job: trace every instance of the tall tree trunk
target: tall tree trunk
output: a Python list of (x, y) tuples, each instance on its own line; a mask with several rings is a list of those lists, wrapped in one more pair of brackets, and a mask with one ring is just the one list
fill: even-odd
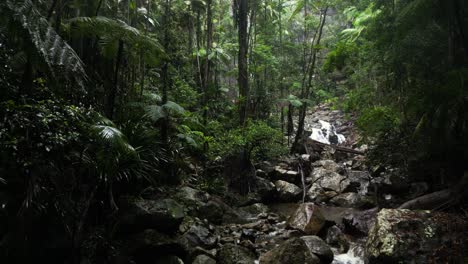
[(238, 39), (239, 43), (238, 62), (238, 71), (239, 99), (239, 119), (241, 127), (245, 124), (246, 119), (249, 100), (249, 89), (248, 66), (247, 62), (248, 44), (248, 34), (247, 30), (248, 26), (248, 0), (239, 0), (238, 13)]
[(207, 123), (208, 114), (209, 88), (212, 84), (211, 69), (211, 63), (209, 58), (211, 54), (212, 50), (213, 34), (212, 8), (212, 0), (206, 0), (207, 10), (207, 16), (206, 20), (207, 26), (206, 38), (207, 36), (206, 49), (206, 58), (204, 70), (204, 82), (203, 89), (204, 87), (203, 96), (203, 122), (205, 126)]
[(110, 88), (110, 93), (108, 99), (107, 115), (109, 119), (112, 119), (114, 114), (115, 103), (115, 99), (117, 95), (118, 91), (118, 82), (119, 70), (122, 58), (123, 52), (123, 45), (124, 45), (122, 40), (119, 40), (118, 46), (118, 50), (116, 59), (116, 63), (114, 72), (114, 76), (112, 85)]
[[(315, 67), (317, 58), (318, 49), (316, 48), (320, 43), (323, 31), (324, 26), (326, 21), (326, 17), (328, 9), (327, 6), (323, 12), (322, 11), (322, 16), (320, 21), (319, 28), (315, 35), (312, 43), (311, 44), (311, 57), (310, 62), (308, 67), (306, 67), (307, 70), (303, 80), (303, 92), (301, 95), (301, 99), (309, 99), (312, 83), (313, 76), (315, 71)], [(299, 114), (299, 120), (295, 138), (290, 152), (294, 152), (300, 149), (300, 142), (303, 135), (304, 129), (304, 125), (307, 107), (307, 102), (303, 102)], [(307, 75), (307, 83), (304, 82)]]
[[(167, 59), (163, 64), (161, 77), (162, 81), (162, 105), (166, 104), (168, 100), (169, 79), (168, 72), (169, 60)], [(163, 46), (167, 54), (169, 45), (169, 27), (170, 7), (170, 0), (165, 0), (165, 10), (163, 18), (164, 35)], [(161, 122), (161, 139), (164, 146), (166, 147), (168, 143), (168, 128), (169, 116)]]
[[(282, 65), (284, 60), (283, 39), (282, 18), (283, 6), (283, 2), (284, 1), (280, 0), (279, 5), (280, 7), (278, 12), (279, 16), (279, 37), (280, 55), (280, 59)], [(281, 104), (280, 111), (280, 117), (282, 136), (283, 134), (282, 140), (283, 140), (285, 132), (285, 123), (284, 110), (284, 106), (285, 105)], [(280, 71), (278, 84), (279, 86), (280, 94), (280, 98), (284, 100), (285, 93), (283, 83), (283, 78), (282, 71)]]

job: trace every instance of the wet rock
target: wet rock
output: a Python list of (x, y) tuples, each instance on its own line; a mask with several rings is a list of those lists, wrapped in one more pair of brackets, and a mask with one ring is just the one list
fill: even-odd
[(252, 218), (257, 216), (260, 214), (264, 213), (268, 213), (269, 209), (265, 204), (260, 203), (256, 203), (251, 205), (238, 208), (239, 211), (241, 215), (243, 215), (249, 218)]
[(216, 264), (216, 260), (206, 255), (198, 255), (194, 260), (192, 263), (193, 264)]
[(226, 223), (245, 223), (248, 221), (243, 217), (235, 210), (231, 207), (225, 203), (219, 197), (213, 196), (209, 202), (200, 207), (197, 216), (202, 219), (206, 219), (210, 222), (217, 224)]
[(218, 224), (222, 222), (224, 214), (224, 212), (226, 209), (224, 205), (218, 201), (214, 200), (208, 202), (201, 205), (196, 215), (202, 219), (206, 219), (211, 222), (214, 223)]
[(280, 201), (285, 202), (289, 202), (294, 201), (299, 197), (302, 192), (302, 189), (295, 185), (285, 181), (279, 180), (275, 182), (275, 186), (278, 193), (278, 197)]
[(369, 210), (361, 211), (354, 211), (350, 212), (345, 216), (343, 218), (343, 225), (344, 223), (346, 233), (352, 234), (358, 236), (363, 236), (367, 235), (371, 227), (375, 221), (378, 210), (378, 208), (374, 208)]
[(387, 169), (385, 172), (381, 173), (381, 175), (372, 179), (372, 187), (378, 189), (379, 192), (392, 194), (403, 194), (407, 193), (409, 188), (408, 177), (404, 173), (399, 170), (395, 169)]
[(282, 264), (286, 263), (291, 264), (320, 264), (321, 262), (318, 256), (312, 253), (307, 245), (303, 239), (299, 238), (291, 238), (283, 243), (277, 247), (261, 255), (259, 261), (260, 264)]
[(349, 192), (356, 192), (362, 195), (366, 195), (368, 193), (368, 189), (370, 184), (370, 178), (371, 180), (370, 174), (366, 171), (360, 171), (352, 170), (346, 172), (346, 175), (350, 183), (346, 190)]
[(184, 264), (184, 263), (180, 258), (176, 256), (169, 255), (167, 256), (156, 257), (152, 262), (152, 263), (157, 264)]
[(120, 230), (131, 231), (138, 231), (150, 228), (156, 229), (160, 231), (169, 233), (177, 230), (179, 225), (185, 217), (184, 207), (172, 199), (155, 200), (136, 199), (132, 200), (127, 200), (127, 204), (122, 207), (123, 214), (120, 220), (119, 227)]
[(218, 253), (218, 263), (223, 264), (253, 264), (255, 260), (255, 255), (253, 252), (246, 248), (242, 246), (231, 244), (224, 244)]
[(333, 260), (334, 255), (330, 248), (320, 237), (316, 236), (305, 236), (300, 238), (304, 241), (310, 252), (317, 256), (318, 256), (322, 263), (330, 264)]
[(200, 225), (194, 225), (186, 232), (180, 237), (179, 242), (182, 245), (189, 251), (197, 247), (197, 246), (208, 249), (214, 247), (217, 241), (216, 237), (210, 232), (208, 228)]
[(276, 192), (275, 187), (275, 185), (270, 181), (266, 179), (258, 177), (256, 177), (256, 184), (255, 191), (259, 197), (258, 200), (262, 202), (269, 202), (273, 199)]
[(366, 208), (373, 207), (375, 204), (372, 199), (371, 197), (361, 195), (357, 193), (351, 192), (347, 192), (349, 193), (343, 193), (338, 195), (334, 197), (330, 200), (331, 203), (337, 206), (343, 207), (354, 208)]
[(152, 229), (148, 229), (134, 235), (129, 238), (129, 242), (126, 248), (129, 254), (135, 256), (137, 263), (144, 263), (148, 260), (154, 261), (154, 259), (163, 256), (177, 256), (182, 258), (182, 259), (186, 257), (188, 253), (184, 247), (180, 245), (180, 244), (175, 237), (164, 234)]
[(291, 217), (289, 218), (288, 223), (288, 227), (301, 231), (306, 234), (311, 235), (315, 235), (321, 230), (325, 223), (325, 220), (323, 216), (319, 207), (312, 203), (305, 203), (301, 204)]
[(330, 245), (338, 248), (338, 252), (340, 253), (344, 253), (348, 251), (349, 247), (349, 242), (346, 237), (338, 226), (334, 225), (327, 230), (326, 239), (326, 243)]
[(405, 262), (409, 260), (413, 263), (461, 263), (460, 261), (468, 256), (466, 236), (467, 222), (456, 216), (448, 214), (426, 211), (415, 211), (404, 209), (383, 209), (378, 213), (376, 223), (370, 231), (366, 246), (366, 250), (370, 263), (392, 263)]
[(208, 193), (186, 186), (184, 186), (177, 192), (175, 196), (177, 200), (186, 205), (189, 206), (191, 205), (196, 206), (206, 202), (210, 199), (210, 195)]

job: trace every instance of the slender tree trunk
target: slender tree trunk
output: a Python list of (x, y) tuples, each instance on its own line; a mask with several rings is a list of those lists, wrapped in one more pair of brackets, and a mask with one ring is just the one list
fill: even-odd
[[(328, 9), (328, 7), (326, 7), (322, 14), (321, 20), (319, 26), (318, 32), (316, 36), (311, 44), (311, 49), (312, 55), (310, 64), (307, 68), (307, 83), (304, 83), (305, 75), (303, 82), (303, 90), (302, 99), (309, 99), (312, 83), (313, 76), (315, 71), (315, 66), (316, 64), (318, 49), (315, 47), (320, 44), (324, 26), (326, 21), (326, 17)], [(298, 126), (296, 134), (293, 145), (292, 144), (291, 152), (297, 151), (300, 147), (300, 142), (303, 135), (304, 129), (304, 125), (307, 107), (307, 102), (303, 102), (303, 104), (300, 109)]]
[[(279, 3), (280, 8), (278, 14), (279, 12), (279, 35), (280, 55), (280, 59), (282, 65), (284, 60), (283, 39), (282, 18), (283, 6), (283, 2), (284, 1), (280, 0)], [(283, 140), (285, 132), (285, 125), (284, 108), (283, 104), (281, 104), (280, 111), (280, 118), (282, 135), (282, 140)], [(282, 71), (280, 71), (278, 83), (280, 92), (280, 99), (284, 99), (285, 95), (284, 91), (283, 80)]]
[(109, 119), (112, 119), (114, 115), (115, 101), (118, 91), (118, 82), (119, 70), (121, 63), (123, 52), (123, 47), (124, 45), (122, 40), (119, 40), (118, 46), (118, 50), (116, 59), (116, 63), (114, 72), (114, 76), (112, 86), (110, 87), (110, 91), (109, 95), (108, 100), (107, 114)]
[[(162, 79), (162, 105), (166, 104), (168, 100), (169, 79), (168, 72), (169, 61), (167, 59), (163, 64), (161, 77)], [(164, 35), (164, 39), (163, 43), (164, 49), (167, 52), (169, 48), (169, 27), (170, 7), (170, 0), (165, 0), (165, 13), (163, 17)], [(161, 139), (164, 146), (167, 146), (168, 142), (168, 128), (169, 116), (161, 122)]]
[(247, 30), (248, 26), (248, 0), (239, 0), (238, 15), (238, 39), (239, 43), (238, 62), (238, 68), (239, 102), (239, 117), (240, 125), (242, 126), (245, 124), (247, 113), (249, 98), (249, 89), (248, 66), (247, 62), (248, 44), (248, 34)]
[(212, 0), (206, 0), (207, 10), (207, 16), (206, 20), (207, 26), (206, 38), (207, 36), (206, 49), (206, 58), (204, 71), (204, 76), (205, 76), (204, 80), (203, 103), (203, 122), (205, 126), (207, 123), (208, 113), (209, 103), (208, 105), (209, 97), (209, 89), (212, 84), (211, 69), (211, 65), (210, 56), (212, 51), (213, 33), (212, 9), (212, 8)]

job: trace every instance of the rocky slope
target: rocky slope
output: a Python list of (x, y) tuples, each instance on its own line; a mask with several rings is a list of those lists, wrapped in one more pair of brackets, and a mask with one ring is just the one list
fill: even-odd
[[(398, 197), (409, 189), (393, 170), (370, 169), (365, 166), (363, 156), (337, 152), (332, 148), (325, 147), (318, 153), (285, 158), (273, 164), (266, 162), (256, 165), (255, 189), (245, 198), (234, 200), (209, 194), (188, 186), (172, 189), (155, 190), (138, 198), (132, 197), (120, 201), (121, 211), (114, 229), (114, 239), (121, 242), (120, 254), (116, 258), (122, 259), (122, 263), (219, 263), (223, 264), (246, 263), (277, 264), (330, 263), (341, 264), (384, 263), (462, 263), (466, 253), (466, 222), (458, 216), (428, 211), (415, 211), (399, 209), (378, 209), (398, 204)], [(327, 106), (321, 106), (307, 118), (308, 128), (320, 128), (319, 120), (327, 121), (336, 126), (336, 131), (346, 136), (346, 147), (355, 147), (356, 133), (351, 121), (347, 121), (342, 113), (332, 110)]]

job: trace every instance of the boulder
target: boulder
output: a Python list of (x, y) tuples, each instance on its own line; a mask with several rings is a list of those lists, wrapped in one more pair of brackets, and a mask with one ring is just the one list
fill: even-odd
[(330, 200), (331, 203), (337, 206), (343, 207), (354, 208), (366, 208), (373, 207), (375, 204), (371, 197), (365, 196), (362, 195), (357, 193), (351, 192), (346, 192), (348, 193), (343, 193), (338, 195), (334, 197)]
[(321, 167), (326, 170), (334, 172), (341, 173), (343, 172), (343, 167), (337, 164), (335, 161), (331, 160), (320, 160), (313, 163), (312, 164), (313, 167)]
[(284, 263), (293, 264), (320, 264), (321, 262), (318, 256), (312, 253), (304, 240), (300, 238), (291, 238), (283, 243), (277, 247), (261, 255), (259, 261), (260, 264), (286, 264)]
[(185, 187), (180, 188), (176, 194), (175, 193), (175, 198), (182, 203), (188, 206), (198, 206), (203, 203), (207, 202), (210, 198), (210, 195), (207, 193), (187, 186), (183, 186)]
[(298, 206), (298, 208), (288, 220), (287, 224), (289, 228), (294, 229), (301, 231), (305, 234), (310, 235), (315, 235), (321, 230), (325, 223), (325, 219), (321, 212), (320, 208), (316, 205), (312, 203), (305, 203)]
[(320, 237), (316, 236), (304, 236), (300, 238), (304, 241), (310, 252), (317, 256), (321, 261), (321, 263), (329, 264), (333, 261), (333, 257), (334, 255), (331, 249)]
[(199, 208), (196, 214), (196, 216), (202, 219), (206, 219), (211, 222), (214, 223), (219, 224), (222, 222), (225, 209), (222, 203), (220, 203), (216, 200), (211, 200), (206, 203), (202, 204)]
[(162, 232), (168, 233), (176, 231), (179, 225), (185, 217), (184, 207), (172, 199), (153, 200), (137, 199), (128, 199), (122, 207), (123, 212), (120, 220), (118, 229), (122, 231), (140, 231), (146, 229), (156, 229)]
[(325, 203), (329, 201), (332, 198), (338, 195), (338, 193), (334, 191), (325, 190), (317, 184), (312, 184), (306, 194), (306, 197), (307, 201), (311, 202), (320, 203)]
[(338, 226), (335, 225), (328, 228), (326, 236), (326, 240), (325, 240), (327, 244), (333, 246), (337, 248), (339, 253), (343, 253), (347, 252), (350, 246), (350, 244), (346, 237)]
[(256, 184), (255, 191), (259, 197), (259, 201), (264, 202), (269, 202), (273, 199), (276, 192), (275, 188), (275, 184), (268, 180), (260, 177), (256, 177), (255, 179)]
[(177, 256), (183, 259), (187, 256), (187, 251), (180, 244), (175, 237), (165, 234), (161, 233), (156, 230), (152, 229), (148, 229), (136, 234), (131, 236), (128, 240), (128, 245), (125, 246), (125, 250), (129, 253), (127, 254), (134, 256), (138, 263), (145, 263), (149, 260), (154, 261), (154, 259), (163, 256)]
[(260, 203), (256, 203), (251, 205), (238, 208), (241, 215), (246, 217), (247, 218), (253, 218), (263, 213), (268, 213), (269, 211), (269, 207), (264, 204)]
[(295, 185), (285, 181), (279, 180), (275, 182), (275, 186), (278, 193), (278, 197), (280, 201), (285, 202), (290, 202), (294, 201), (299, 197), (302, 192), (302, 189)]
[(276, 166), (273, 171), (269, 173), (269, 178), (272, 180), (281, 180), (293, 183), (297, 183), (301, 182), (301, 176), (299, 172), (292, 170), (284, 169), (284, 168), (280, 166)]
[(224, 244), (218, 253), (218, 263), (223, 264), (253, 264), (255, 260), (255, 255), (253, 252), (246, 248), (238, 245), (230, 244)]
[(412, 263), (462, 263), (464, 259), (468, 256), (466, 235), (467, 227), (467, 222), (457, 216), (444, 213), (425, 211), (414, 211), (406, 209), (382, 209), (377, 215), (376, 222), (370, 231), (366, 245), (366, 252), (369, 259), (370, 263), (394, 263), (405, 262), (411, 259)]
[(216, 261), (212, 258), (206, 255), (198, 255), (194, 260), (192, 263), (193, 264), (216, 264)]
[(152, 263), (157, 264), (184, 264), (184, 262), (178, 257), (176, 256), (168, 255), (166, 256), (156, 257), (152, 262)]
[(358, 236), (363, 236), (367, 235), (371, 227), (375, 221), (377, 212), (378, 212), (378, 208), (369, 209), (364, 211), (351, 211), (344, 216), (342, 221), (345, 227), (346, 233), (352, 234)]
[(215, 236), (205, 227), (201, 225), (192, 225), (179, 239), (179, 243), (184, 246), (184, 248), (188, 251), (194, 248), (199, 247), (207, 249), (213, 248), (216, 244), (217, 240)]
[(315, 168), (312, 173), (311, 178), (311, 182), (312, 181), (314, 185), (318, 185), (321, 188), (327, 191), (333, 191), (337, 193), (341, 193), (349, 187), (350, 183), (346, 176), (341, 175), (335, 172), (321, 168)]
[(370, 172), (364, 171), (350, 170), (346, 172), (346, 175), (350, 183), (348, 187), (347, 186), (347, 191), (352, 192), (356, 192), (362, 195), (366, 195), (368, 193), (368, 189), (370, 184), (371, 177), (369, 173)]

